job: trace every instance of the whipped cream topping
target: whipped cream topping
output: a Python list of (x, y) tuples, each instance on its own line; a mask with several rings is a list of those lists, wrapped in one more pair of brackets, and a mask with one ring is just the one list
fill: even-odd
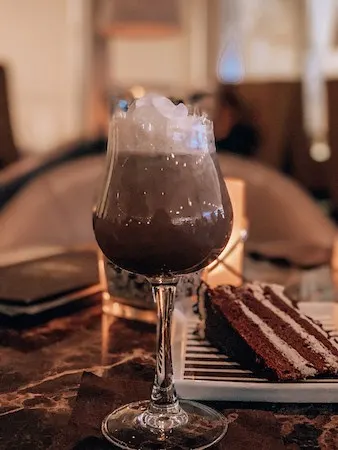
[[(118, 141), (119, 149), (127, 152), (153, 154), (189, 154), (197, 151), (214, 152), (215, 146), (212, 122), (204, 115), (190, 114), (187, 107), (181, 103), (177, 105), (167, 98), (156, 94), (148, 94), (132, 103), (127, 112), (119, 111), (113, 116), (110, 133), (118, 134)], [(113, 135), (110, 140), (113, 141)]]

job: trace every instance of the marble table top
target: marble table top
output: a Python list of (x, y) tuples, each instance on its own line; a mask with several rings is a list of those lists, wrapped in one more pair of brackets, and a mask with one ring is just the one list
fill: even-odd
[[(151, 380), (153, 376), (155, 331), (153, 326), (123, 321), (101, 314), (101, 304), (97, 305), (68, 317), (56, 319), (43, 326), (23, 332), (0, 329), (1, 356), (0, 363), (0, 449), (13, 450), (33, 450), (48, 449), (54, 438), (66, 425), (76, 397), (81, 377), (84, 371), (108, 378), (111, 371), (131, 380)], [(338, 405), (277, 405), (251, 404), (241, 405), (232, 403), (228, 408), (247, 408), (272, 411), (280, 424), (284, 443), (287, 449), (318, 449), (331, 450), (338, 449)]]

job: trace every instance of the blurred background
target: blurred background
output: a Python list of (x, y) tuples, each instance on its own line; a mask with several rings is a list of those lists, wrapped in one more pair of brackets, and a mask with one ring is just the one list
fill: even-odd
[[(268, 167), (271, 173), (287, 177), (334, 221), (338, 214), (338, 0), (81, 0), (0, 0), (0, 226), (9, 226), (6, 247), (14, 234), (13, 228), (1, 218), (15, 201), (38, 180), (57, 169), (68, 173), (55, 175), (59, 191), (64, 186), (63, 195), (73, 191), (66, 181), (76, 173), (84, 178), (85, 169), (72, 165), (76, 159), (105, 153), (108, 119), (116, 104), (123, 108), (132, 99), (154, 91), (170, 97), (177, 102), (195, 103), (213, 119), (218, 153), (235, 157), (224, 171), (226, 176), (238, 176), (238, 158), (255, 161), (259, 166), (248, 166), (247, 172), (256, 171), (255, 167)], [(43, 189), (35, 187), (35, 200)], [(244, 179), (253, 175), (242, 173)]]

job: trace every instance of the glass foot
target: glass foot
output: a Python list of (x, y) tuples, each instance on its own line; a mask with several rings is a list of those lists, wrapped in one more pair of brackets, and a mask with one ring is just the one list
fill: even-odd
[[(180, 401), (181, 411), (178, 415), (173, 416), (157, 417), (154, 422), (147, 411), (149, 401), (142, 401), (129, 404), (121, 407), (110, 414), (103, 420), (102, 427), (103, 435), (112, 443), (121, 448), (126, 449), (149, 450), (149, 449), (194, 450), (199, 450), (207, 448), (220, 441), (227, 431), (228, 424), (224, 416), (208, 407), (192, 401)], [(157, 424), (152, 428), (151, 423)]]

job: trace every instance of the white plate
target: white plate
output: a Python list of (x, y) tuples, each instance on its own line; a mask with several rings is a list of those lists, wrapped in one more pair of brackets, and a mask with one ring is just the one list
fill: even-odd
[[(192, 313), (191, 308), (180, 305), (174, 315), (173, 354), (175, 383), (178, 394), (181, 398), (200, 400), (214, 400), (267, 402), (296, 403), (331, 403), (338, 402), (338, 378), (305, 380), (296, 382), (272, 382), (257, 376), (248, 370), (244, 370), (235, 362), (211, 346), (208, 341), (200, 341), (194, 333), (197, 322), (197, 316)], [(298, 306), (307, 315), (320, 322), (333, 340), (338, 336), (338, 332), (333, 323), (334, 304), (320, 303), (303, 303)]]

